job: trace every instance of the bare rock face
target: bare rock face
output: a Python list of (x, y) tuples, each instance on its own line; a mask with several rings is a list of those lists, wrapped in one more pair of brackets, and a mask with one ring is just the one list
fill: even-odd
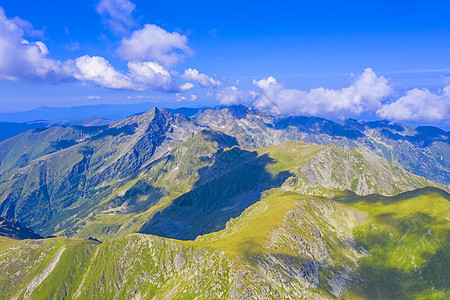
[(352, 191), (359, 195), (377, 194), (391, 196), (404, 192), (428, 186), (439, 187), (448, 190), (446, 186), (438, 185), (419, 176), (410, 173), (380, 157), (366, 150), (359, 148), (351, 148), (332, 145), (322, 150), (307, 163), (295, 176), (288, 179), (283, 185), (283, 190), (288, 191), (295, 191), (302, 194), (332, 196), (332, 189)]

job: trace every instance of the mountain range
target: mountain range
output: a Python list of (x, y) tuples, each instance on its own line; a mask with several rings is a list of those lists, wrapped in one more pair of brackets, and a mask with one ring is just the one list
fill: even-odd
[(193, 299), (243, 299), (348, 298), (352, 299), (443, 298), (450, 296), (448, 288), (449, 251), (450, 133), (435, 127), (410, 126), (382, 121), (367, 122), (349, 119), (339, 123), (315, 117), (274, 116), (243, 105), (178, 111), (154, 108), (149, 111), (113, 120), (94, 118), (77, 121), (32, 123), (40, 125), (0, 142), (0, 214), (5, 222), (11, 222), (48, 239), (20, 240), (21, 236), (0, 234), (0, 265), (4, 271), (0, 276), (0, 297), (21, 299), (76, 298)]

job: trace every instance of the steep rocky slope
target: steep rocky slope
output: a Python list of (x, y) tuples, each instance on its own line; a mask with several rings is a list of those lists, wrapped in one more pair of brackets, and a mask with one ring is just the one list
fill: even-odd
[(130, 117), (120, 122), (109, 126), (93, 127), (58, 127), (29, 131), (0, 144), (0, 214), (5, 215), (12, 219), (17, 219), (26, 226), (38, 230), (46, 235), (54, 233), (62, 221), (88, 209), (103, 198), (107, 197), (120, 181), (127, 177), (132, 176), (144, 165), (161, 156), (175, 145), (189, 138), (201, 129), (183, 116), (170, 114), (166, 111), (152, 110), (145, 114)]
[[(307, 164), (297, 171), (295, 177), (292, 177), (284, 183), (282, 188), (287, 191), (292, 190), (304, 194), (327, 195), (332, 189), (352, 191), (359, 195), (377, 194), (386, 195), (396, 195), (402, 192), (415, 189), (419, 187), (432, 186), (439, 187), (439, 185), (429, 181), (420, 176), (414, 175), (378, 156), (371, 152), (361, 148), (351, 148), (331, 145), (326, 147), (310, 160)], [(448, 189), (445, 185), (440, 188)]]

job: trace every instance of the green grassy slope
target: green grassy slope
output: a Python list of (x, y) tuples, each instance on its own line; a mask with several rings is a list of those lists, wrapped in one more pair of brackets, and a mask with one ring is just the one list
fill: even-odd
[(368, 257), (361, 258), (358, 270), (360, 277), (359, 282), (363, 291), (368, 298), (389, 299), (405, 298), (442, 299), (450, 297), (450, 292), (448, 288), (450, 263), (450, 223), (449, 194), (437, 189), (427, 188), (406, 193), (390, 198), (381, 197), (374, 195), (359, 199), (355, 199), (344, 201), (356, 209), (367, 214), (361, 225), (353, 230), (359, 244), (368, 251)]
[[(5, 270), (0, 277), (0, 297), (24, 296), (30, 284), (64, 247), (60, 259), (50, 274), (29, 294), (36, 299), (75, 297), (86, 299), (98, 298), (107, 299), (116, 296), (120, 299), (132, 298), (181, 299), (267, 298), (271, 299), (294, 297), (372, 299), (448, 298), (448, 241), (450, 226), (448, 222), (450, 196), (442, 190), (427, 188), (392, 197), (348, 195), (335, 200), (273, 190), (271, 194), (247, 209), (237, 218), (230, 221), (226, 229), (200, 237), (193, 241), (181, 241), (140, 234), (131, 234), (99, 244), (81, 240), (55, 239), (40, 241), (17, 241), (4, 238), (0, 241), (0, 265)], [(11, 279), (18, 283), (16, 289), (9, 288)]]
[(321, 146), (294, 141), (290, 141), (252, 151), (233, 146), (237, 143), (232, 138), (217, 132), (204, 131), (188, 141), (176, 147), (160, 159), (147, 166), (143, 171), (114, 192), (99, 206), (92, 210), (98, 213), (78, 222), (80, 228), (76, 237), (86, 237), (93, 236), (104, 239), (136, 231), (174, 238), (193, 239), (198, 235), (222, 229), (230, 218), (236, 217), (247, 207), (259, 200), (261, 193), (268, 189), (281, 186), (283, 191), (293, 191), (298, 193), (323, 196), (331, 196), (337, 192), (333, 187), (343, 190), (347, 189), (364, 195), (370, 192), (375, 192), (390, 195), (426, 186), (436, 186), (443, 187), (407, 172), (383, 159), (364, 150), (334, 146)]

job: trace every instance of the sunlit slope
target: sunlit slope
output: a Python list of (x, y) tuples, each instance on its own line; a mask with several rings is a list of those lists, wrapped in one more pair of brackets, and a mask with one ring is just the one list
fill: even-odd
[(17, 219), (25, 226), (44, 236), (53, 235), (72, 237), (108, 239), (133, 232), (139, 232), (180, 239), (194, 239), (200, 235), (223, 229), (227, 221), (238, 216), (248, 207), (257, 202), (266, 190), (279, 187), (283, 190), (312, 195), (331, 196), (338, 190), (350, 190), (362, 195), (373, 193), (392, 195), (421, 187), (438, 185), (410, 173), (366, 150), (332, 145), (326, 146), (289, 141), (259, 149), (241, 148), (239, 139), (221, 132), (205, 129), (184, 116), (172, 115), (166, 111), (154, 109), (146, 113), (133, 116), (107, 126), (95, 127), (59, 127), (30, 131), (0, 144), (2, 163), (0, 173), (0, 213), (11, 219)]
[[(140, 234), (131, 234), (99, 244), (78, 240), (54, 239), (41, 242), (21, 242), (4, 239), (0, 242), (0, 264), (6, 272), (2, 272), (0, 286), (6, 286), (13, 277), (19, 283), (17, 289), (2, 289), (0, 296), (22, 298), (27, 292), (36, 299), (76, 297), (83, 299), (117, 297), (121, 299), (129, 298), (208, 299), (300, 298), (307, 297), (330, 299), (337, 297), (372, 299), (429, 298), (448, 299), (449, 229), (449, 194), (437, 189), (427, 188), (391, 197), (372, 195), (364, 197), (351, 195), (335, 200), (273, 190), (271, 195), (252, 205), (237, 218), (230, 221), (226, 229), (200, 237), (193, 241), (180, 241)], [(29, 285), (54, 259), (60, 253), (60, 258), (44, 281), (30, 292)], [(12, 277), (12, 271), (25, 270)]]
[(396, 195), (400, 193), (422, 187), (429, 186), (439, 187), (448, 191), (448, 187), (436, 184), (422, 177), (415, 175), (384, 159), (383, 159), (371, 152), (361, 148), (353, 148), (330, 145), (325, 148), (316, 155), (303, 167), (297, 170), (295, 176), (286, 181), (283, 185), (283, 190), (288, 191), (295, 191), (304, 194), (333, 195), (328, 190), (349, 190), (361, 195), (366, 195), (374, 193), (389, 196)]
[(364, 257), (359, 260), (357, 284), (361, 286), (354, 291), (362, 291), (365, 296), (371, 299), (397, 299), (401, 298), (446, 299), (450, 298), (450, 291), (448, 287), (450, 264), (450, 198), (449, 194), (441, 190), (429, 188), (409, 192), (390, 198), (386, 198), (375, 195), (345, 201), (355, 209), (368, 214), (361, 217), (362, 224), (354, 229), (354, 234), (359, 246), (368, 250), (368, 256)]
[[(59, 238), (55, 239), (37, 240), (15, 240), (4, 237), (0, 237), (0, 267), (2, 271), (0, 274), (0, 299), (29, 299), (30, 296), (35, 299), (47, 299), (51, 298), (52, 291), (58, 290), (59, 298), (67, 294), (73, 294), (70, 288), (80, 276), (82, 271), (81, 267), (88, 261), (86, 260), (95, 248), (96, 242), (83, 240), (74, 240)], [(45, 292), (36, 292), (36, 288)]]
[(366, 150), (336, 146), (322, 146), (295, 141), (289, 141), (276, 145), (254, 150), (248, 150), (238, 147), (235, 139), (222, 133), (205, 130), (184, 143), (176, 147), (161, 158), (145, 167), (137, 176), (133, 176), (97, 205), (91, 208), (92, 213), (79, 221), (63, 234), (71, 236), (76, 229), (76, 237), (94, 237), (104, 239), (136, 231), (180, 239), (194, 239), (199, 235), (223, 229), (227, 221), (238, 216), (248, 207), (260, 199), (262, 193), (269, 189), (281, 187), (283, 191), (292, 191), (303, 194), (323, 196), (331, 196), (340, 190), (350, 190), (362, 195), (373, 193), (392, 195), (426, 186), (433, 186), (445, 188), (406, 171)]
[(119, 233), (137, 231), (172, 237), (193, 239), (200, 234), (222, 229), (231, 217), (237, 217), (246, 208), (260, 199), (261, 193), (268, 189), (280, 186), (291, 174), (290, 169), (304, 165), (314, 155), (324, 147), (297, 142), (294, 148), (299, 160), (289, 167), (283, 165), (265, 149), (258, 151), (250, 151), (236, 147), (236, 140), (219, 132), (203, 131), (190, 140), (176, 147), (160, 159), (152, 163), (141, 173), (120, 189), (107, 200), (110, 206), (105, 212), (86, 219), (82, 229), (78, 230), (77, 237), (95, 236), (105, 238), (117, 233), (113, 229), (125, 224)]

